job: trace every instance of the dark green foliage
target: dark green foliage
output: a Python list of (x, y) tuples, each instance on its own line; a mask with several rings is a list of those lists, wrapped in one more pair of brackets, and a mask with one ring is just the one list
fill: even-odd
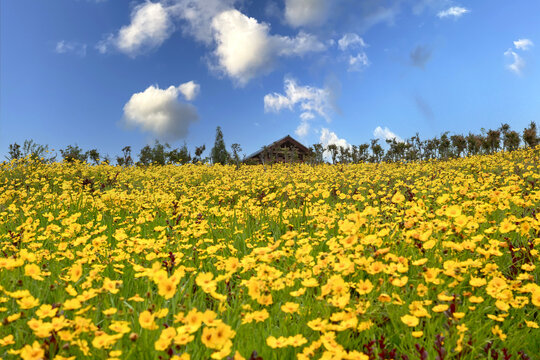
[(230, 156), (226, 149), (225, 143), (223, 137), (222, 129), (218, 126), (216, 130), (216, 135), (215, 142), (214, 146), (211, 151), (211, 157), (212, 163), (216, 164), (220, 164), (224, 165), (229, 162)]
[(537, 127), (535, 122), (531, 122), (528, 128), (524, 129), (523, 134), (523, 139), (525, 143), (528, 147), (534, 147), (538, 145), (540, 139), (538, 138), (537, 133)]
[(116, 157), (117, 165), (122, 166), (129, 166), (133, 165), (133, 160), (131, 156), (131, 146), (126, 146), (122, 149), (123, 155), (122, 157)]
[(139, 154), (139, 160), (138, 165), (147, 166), (153, 164), (157, 165), (174, 164), (185, 164), (191, 161), (191, 156), (185, 143), (181, 148), (175, 149), (171, 149), (171, 147), (168, 143), (162, 144), (156, 140), (153, 148), (148, 145), (142, 148)]
[(18, 143), (10, 144), (9, 147), (8, 156), (6, 156), (6, 160), (15, 160), (22, 159), (28, 157), (34, 161), (40, 161), (48, 163), (55, 161), (56, 156), (47, 157), (48, 149), (48, 145), (41, 145), (36, 143), (32, 140), (25, 140), (22, 147)]
[(72, 163), (76, 161), (82, 162), (86, 162), (88, 158), (88, 153), (83, 151), (78, 145), (68, 145), (66, 149), (61, 149), (60, 152), (62, 156), (63, 160), (69, 163)]
[(92, 161), (94, 165), (98, 165), (100, 160), (100, 155), (97, 149), (92, 149), (87, 152), (88, 158)]

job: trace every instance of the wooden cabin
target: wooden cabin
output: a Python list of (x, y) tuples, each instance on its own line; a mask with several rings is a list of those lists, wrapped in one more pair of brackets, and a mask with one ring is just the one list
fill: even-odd
[(246, 162), (252, 164), (257, 164), (281, 162), (305, 162), (308, 158), (310, 151), (308, 148), (293, 138), (289, 135), (288, 135), (262, 148), (258, 151), (250, 155), (246, 158)]

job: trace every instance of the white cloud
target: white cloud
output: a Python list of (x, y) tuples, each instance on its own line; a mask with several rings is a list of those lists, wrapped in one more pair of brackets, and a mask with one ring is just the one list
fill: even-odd
[(295, 134), (300, 137), (303, 138), (308, 135), (310, 128), (310, 126), (308, 122), (306, 121), (302, 121), (295, 131)]
[(343, 36), (343, 37), (338, 40), (338, 46), (340, 50), (344, 51), (348, 49), (350, 47), (365, 47), (367, 46), (363, 39), (358, 35), (354, 33), (348, 33), (344, 35)]
[(110, 35), (96, 46), (101, 53), (108, 52), (111, 46), (130, 56), (134, 57), (144, 52), (150, 51), (160, 46), (174, 31), (174, 26), (171, 20), (167, 9), (160, 3), (145, 2), (135, 7), (131, 14), (131, 23), (121, 28), (117, 35)]
[(265, 112), (278, 112), (285, 108), (292, 111), (297, 103), (302, 112), (301, 119), (305, 121), (315, 118), (315, 113), (329, 121), (330, 121), (329, 113), (332, 108), (332, 95), (329, 89), (318, 88), (309, 86), (299, 86), (294, 79), (289, 78), (285, 78), (284, 85), (285, 95), (277, 93), (269, 94), (265, 95), (264, 100)]
[(532, 41), (528, 39), (520, 39), (518, 40), (513, 42), (516, 49), (524, 50), (525, 51), (530, 49), (534, 45)]
[(387, 127), (383, 128), (379, 126), (373, 131), (373, 136), (376, 138), (383, 140), (391, 140), (395, 139), (398, 142), (403, 142), (403, 139), (394, 133)]
[(511, 59), (512, 61), (511, 63), (507, 65), (507, 68), (518, 75), (521, 75), (523, 70), (525, 66), (525, 62), (522, 57), (511, 49), (508, 49), (504, 54), (506, 57)]
[(327, 47), (313, 35), (302, 31), (293, 37), (270, 34), (270, 26), (235, 9), (233, 5), (242, 0), (162, 0), (154, 3), (147, 1), (134, 8), (130, 24), (121, 28), (117, 34), (111, 34), (95, 46), (102, 54), (114, 48), (132, 57), (159, 47), (175, 30), (173, 20), (178, 19), (183, 20), (182, 25), (183, 32), (209, 47), (213, 47), (212, 57), (208, 63), (209, 67), (218, 70), (231, 78), (239, 85), (244, 85), (256, 76), (270, 72), (278, 57), (302, 56), (308, 53), (324, 51)]
[(233, 9), (234, 4), (239, 0), (173, 0), (174, 2), (168, 9), (169, 13), (185, 21), (185, 23), (182, 29), (184, 33), (193, 37), (198, 41), (210, 45), (214, 42), (214, 31), (212, 27), (212, 19), (219, 14), (225, 11)]
[(198, 95), (200, 91), (200, 85), (194, 82), (195, 81), (190, 81), (185, 83), (184, 83), (179, 86), (178, 89), (184, 96), (186, 100), (191, 101), (195, 99)]
[[(341, 147), (349, 149), (353, 146), (349, 143), (343, 138), (339, 138), (335, 132), (333, 132), (326, 128), (322, 128), (320, 137), (319, 141), (322, 146), (326, 149), (329, 145), (335, 144), (339, 148)], [(331, 157), (331, 153), (327, 150), (325, 150), (323, 154), (324, 158), (329, 161)]]
[(82, 57), (86, 56), (86, 52), (87, 46), (88, 45), (80, 43), (71, 41), (60, 40), (62, 41), (57, 42), (55, 49), (55, 53), (61, 54), (72, 53)]
[(437, 15), (440, 18), (444, 18), (451, 17), (458, 18), (465, 14), (470, 12), (470, 10), (463, 7), (455, 6), (439, 12)]
[(165, 140), (173, 140), (184, 138), (188, 132), (189, 125), (198, 120), (197, 109), (192, 105), (178, 101), (178, 97), (182, 92), (179, 87), (171, 86), (165, 90), (153, 85), (148, 87), (145, 91), (133, 94), (130, 99), (123, 108), (125, 121), (128, 126), (139, 127), (144, 131), (149, 132), (158, 137)]
[(287, 23), (294, 27), (308, 26), (313, 25), (320, 25), (326, 20), (329, 10), (329, 0), (285, 0), (285, 18)]
[(318, 40), (316, 36), (300, 31), (297, 36), (292, 38), (284, 36), (273, 36), (275, 41), (278, 54), (282, 56), (302, 56), (310, 52), (319, 52), (323, 51), (327, 48), (323, 43)]
[(273, 60), (273, 49), (272, 39), (269, 35), (269, 25), (258, 23), (256, 19), (248, 17), (236, 10), (228, 10), (215, 17), (212, 22), (212, 27), (215, 31), (215, 37), (217, 44), (215, 54), (218, 59), (219, 65), (226, 74), (235, 79), (242, 85), (246, 83), (259, 73), (269, 71)]
[(308, 133), (310, 129), (309, 122), (316, 118), (316, 114), (329, 122), (331, 120), (330, 113), (334, 108), (333, 103), (334, 99), (334, 95), (330, 88), (319, 88), (308, 86), (300, 86), (293, 78), (284, 78), (284, 88), (285, 94), (275, 93), (265, 95), (264, 100), (264, 106), (265, 112), (279, 112), (285, 108), (294, 112), (296, 105), (301, 112), (299, 116), (301, 121), (295, 132), (299, 137), (305, 137)]
[(219, 68), (227, 75), (235, 80), (242, 86), (254, 77), (270, 71), (277, 56), (299, 56), (311, 52), (321, 51), (325, 49), (324, 45), (311, 35), (301, 32), (294, 38), (270, 35), (270, 26), (265, 23), (260, 23), (255, 19), (247, 16), (235, 9), (222, 12), (213, 18), (212, 25), (217, 46), (214, 53), (217, 59)]
[(368, 58), (365, 52), (361, 52), (354, 56), (349, 56), (349, 66), (348, 71), (361, 71), (370, 65), (369, 59)]

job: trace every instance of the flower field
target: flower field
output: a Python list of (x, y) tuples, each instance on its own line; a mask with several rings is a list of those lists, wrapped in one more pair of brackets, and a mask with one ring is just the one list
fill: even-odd
[(361, 359), (540, 359), (540, 153), (537, 149), (445, 161), (402, 164), (244, 166), (240, 167), (196, 165), (124, 168), (105, 165), (9, 163), (0, 166), (0, 358), (51, 359)]

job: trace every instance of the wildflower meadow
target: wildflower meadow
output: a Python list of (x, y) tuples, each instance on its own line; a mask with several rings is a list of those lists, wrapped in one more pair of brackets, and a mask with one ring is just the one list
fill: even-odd
[(45, 164), (29, 159), (0, 164), (0, 359), (301, 359), (517, 359), (540, 359), (540, 167), (540, 150), (535, 148), (443, 161), (340, 165), (279, 164), (271, 166), (174, 165), (139, 167), (58, 163)]

